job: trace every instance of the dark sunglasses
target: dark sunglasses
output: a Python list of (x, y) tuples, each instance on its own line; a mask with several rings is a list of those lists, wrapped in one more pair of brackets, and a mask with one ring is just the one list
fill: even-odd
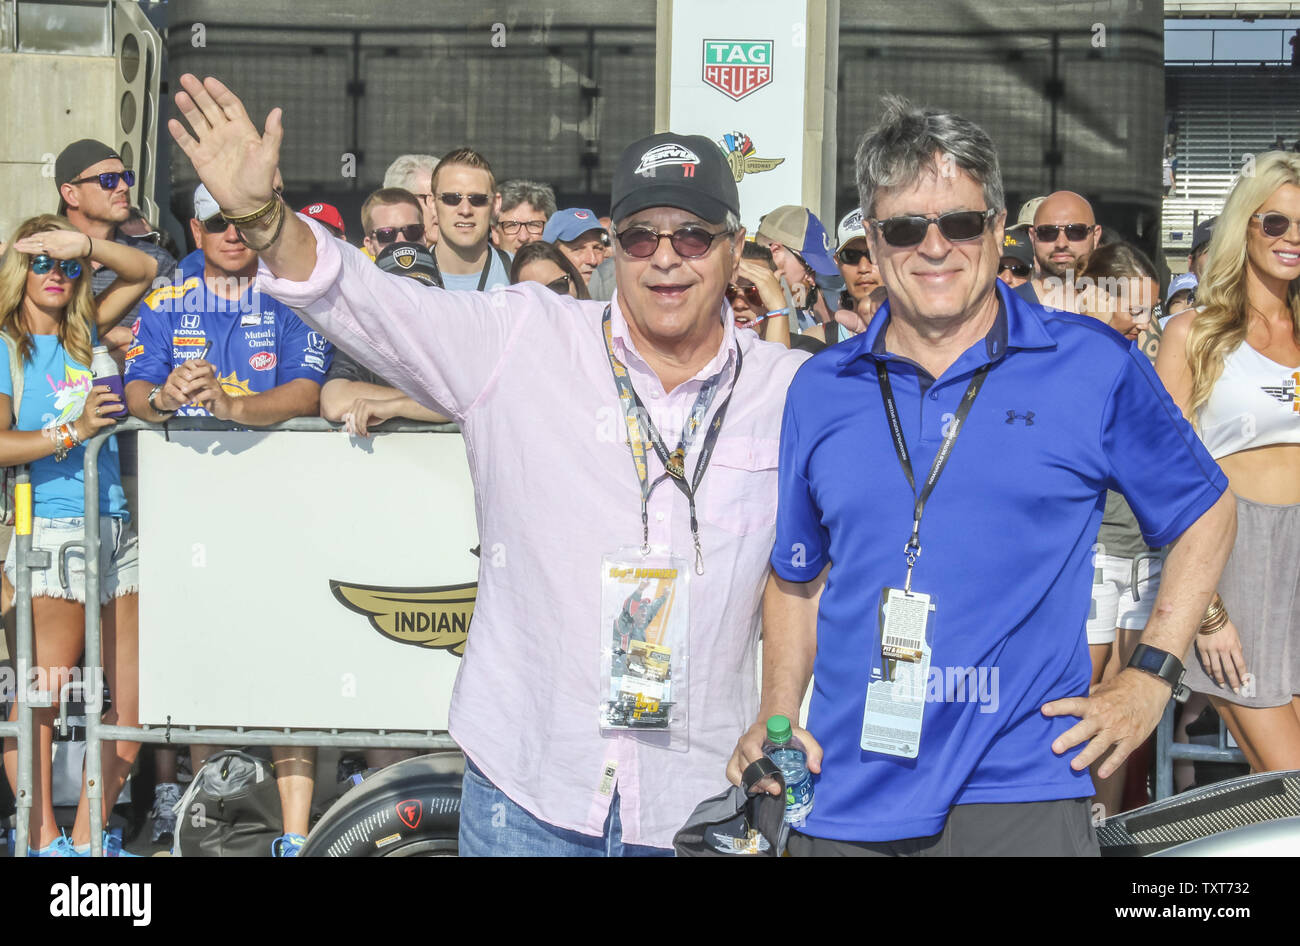
[(413, 224), (400, 227), (387, 227), (377, 228), (370, 233), (371, 238), (380, 244), (389, 244), (397, 241), (399, 237), (405, 242), (422, 242), (424, 235), (424, 224)]
[(567, 295), (569, 292), (571, 277), (566, 274), (559, 277), (545, 284), (548, 289), (558, 294)]
[(643, 227), (632, 227), (615, 235), (624, 252), (630, 257), (638, 259), (648, 259), (656, 253), (661, 240), (667, 236), (676, 254), (684, 259), (697, 259), (706, 255), (717, 238), (731, 235), (734, 231), (729, 230), (713, 233), (699, 227), (687, 226), (668, 233), (661, 232)]
[(206, 232), (210, 234), (220, 234), (225, 232), (230, 225), (223, 215), (217, 214), (201, 222), (201, 225)]
[(759, 291), (756, 285), (740, 286), (733, 284), (729, 284), (725, 292), (726, 300), (734, 306), (735, 300), (742, 295), (751, 308), (761, 311), (764, 307)]
[(847, 266), (857, 266), (864, 257), (869, 262), (871, 262), (869, 251), (865, 249), (841, 249), (837, 255), (839, 260)]
[(1260, 213), (1252, 214), (1253, 218), (1259, 220), (1262, 233), (1271, 238), (1277, 238), (1286, 235), (1290, 230), (1293, 223), (1300, 224), (1300, 220), (1296, 220), (1280, 213), (1272, 212), (1270, 213)]
[(129, 188), (135, 185), (136, 176), (133, 170), (125, 170), (121, 172), (107, 172), (80, 179), (69, 181), (68, 184), (79, 184), (97, 182), (104, 190), (111, 191), (117, 188), (119, 180), (124, 180)]
[(1008, 270), (1017, 278), (1028, 278), (1031, 271), (1030, 266), (1024, 263), (1017, 262), (1013, 263), (1001, 262), (998, 269), (999, 274)]
[(1039, 225), (1032, 228), (1039, 242), (1055, 242), (1060, 231), (1064, 230), (1068, 241), (1075, 242), (1084, 240), (1093, 228), (1086, 224), (1079, 223), (1061, 226), (1057, 225)]
[(436, 196), (444, 205), (451, 207), (458, 207), (463, 200), (468, 200), (472, 207), (481, 208), (487, 205), (490, 199), (490, 195), (482, 193), (465, 194), (450, 192), (444, 192)]
[(937, 225), (944, 238), (951, 242), (964, 242), (980, 237), (989, 221), (997, 214), (994, 210), (979, 211), (956, 211), (934, 217), (912, 215), (898, 216), (883, 220), (870, 220), (871, 225), (875, 226), (889, 245), (897, 247), (909, 247), (921, 243), (925, 238), (931, 224)]
[[(54, 267), (56, 260), (45, 254), (41, 254), (34, 257), (31, 261), (30, 267), (32, 271), (38, 275), (44, 275), (50, 272)], [(65, 276), (71, 280), (77, 279), (82, 271), (81, 263), (76, 260), (57, 261)]]

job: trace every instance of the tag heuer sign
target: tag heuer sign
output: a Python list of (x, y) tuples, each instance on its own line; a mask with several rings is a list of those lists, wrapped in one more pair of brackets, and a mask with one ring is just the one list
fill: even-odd
[(773, 42), (752, 40), (713, 40), (705, 39), (703, 45), (703, 82), (737, 101), (772, 82), (772, 64)]

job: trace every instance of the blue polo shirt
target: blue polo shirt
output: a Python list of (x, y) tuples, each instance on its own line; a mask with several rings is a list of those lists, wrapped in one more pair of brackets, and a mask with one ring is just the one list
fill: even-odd
[[(820, 602), (809, 729), (825, 751), (806, 834), (842, 840), (883, 841), (937, 834), (955, 804), (1044, 801), (1093, 795), (1089, 774), (1069, 768), (1079, 748), (1057, 757), (1049, 746), (1078, 719), (1044, 717), (1039, 708), (1052, 700), (1087, 695), (1091, 672), (1085, 630), (1091, 597), (1092, 553), (1109, 488), (1125, 493), (1150, 546), (1167, 545), (1215, 503), (1228, 484), (1140, 351), (1098, 320), (1030, 304), (998, 282), (1000, 311), (992, 330), (937, 379), (883, 347), (890, 312), (884, 306), (865, 333), (815, 356), (801, 367), (789, 389), (781, 433), (778, 518), (771, 567), (785, 580), (808, 582), (833, 562)], [(994, 363), (924, 511), (912, 589), (933, 596), (928, 638), (933, 652), (918, 758), (913, 760), (860, 750), (865, 694), (880, 657), (877, 615), (883, 588), (903, 586), (914, 499), (893, 447), (876, 374), (876, 361), (886, 363), (919, 488), (976, 368)]]

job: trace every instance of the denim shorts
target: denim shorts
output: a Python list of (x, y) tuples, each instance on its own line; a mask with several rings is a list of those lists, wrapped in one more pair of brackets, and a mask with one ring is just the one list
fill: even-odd
[[(44, 596), (73, 600), (84, 605), (86, 597), (84, 544), (84, 518), (32, 518), (32, 549), (49, 551), (50, 564), (47, 568), (31, 570), (31, 592), (33, 597)], [(118, 596), (139, 592), (138, 540), (131, 525), (122, 519), (102, 517), (100, 521), (100, 602), (102, 606)], [(4, 561), (4, 574), (16, 587), (16, 535), (11, 542)], [(63, 548), (68, 542), (80, 542), (83, 546)]]

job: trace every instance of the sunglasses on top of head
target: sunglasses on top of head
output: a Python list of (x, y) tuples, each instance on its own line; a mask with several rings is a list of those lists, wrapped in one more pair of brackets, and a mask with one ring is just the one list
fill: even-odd
[(1086, 239), (1093, 228), (1091, 225), (1080, 223), (1062, 225), (1039, 225), (1031, 228), (1039, 242), (1055, 242), (1060, 231), (1064, 230), (1067, 240), (1071, 242), (1078, 242)]
[(31, 270), (38, 275), (44, 275), (50, 272), (57, 263), (66, 277), (71, 280), (77, 279), (82, 271), (81, 263), (76, 260), (64, 260), (58, 261), (45, 254), (39, 254), (32, 259), (30, 265)]
[(124, 180), (129, 188), (134, 186), (136, 177), (135, 172), (131, 170), (126, 170), (119, 172), (107, 172), (79, 179), (72, 180), (67, 183), (75, 185), (94, 182), (98, 182), (102, 189), (109, 191), (115, 190), (120, 180)]
[(406, 242), (419, 242), (423, 240), (424, 234), (424, 224), (412, 224), (400, 227), (383, 227), (372, 230), (369, 236), (377, 243), (384, 245), (396, 242), (399, 238)]
[(448, 207), (458, 207), (463, 200), (468, 200), (472, 207), (479, 208), (486, 207), (490, 199), (490, 195), (483, 193), (464, 194), (453, 192), (445, 192), (437, 195), (437, 199)]
[(668, 237), (676, 255), (684, 259), (696, 259), (707, 255), (716, 239), (731, 235), (734, 231), (729, 230), (713, 233), (701, 227), (686, 226), (670, 232), (662, 232), (645, 227), (635, 226), (614, 235), (626, 255), (636, 259), (648, 259), (656, 253), (661, 240)]
[(908, 247), (920, 244), (926, 237), (930, 225), (936, 225), (945, 239), (951, 242), (964, 242), (980, 238), (989, 222), (998, 212), (992, 209), (981, 211), (955, 211), (933, 217), (916, 215), (905, 215), (893, 217), (884, 220), (872, 219), (869, 223), (875, 227), (889, 245), (896, 247)]
[(1277, 212), (1251, 214), (1252, 218), (1260, 221), (1260, 228), (1263, 234), (1271, 238), (1278, 238), (1288, 234), (1293, 223), (1300, 225), (1300, 219), (1295, 219)]

